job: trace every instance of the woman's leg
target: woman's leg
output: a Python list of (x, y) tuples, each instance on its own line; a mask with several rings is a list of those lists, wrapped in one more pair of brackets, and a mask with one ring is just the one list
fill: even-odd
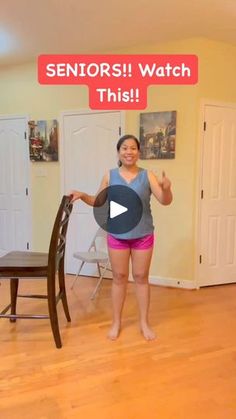
[(148, 318), (150, 298), (149, 285), (148, 281), (149, 271), (153, 249), (154, 248), (150, 248), (145, 250), (139, 250), (133, 249), (131, 250), (132, 266), (132, 272), (133, 276), (136, 286), (136, 291), (137, 299), (139, 307), (140, 323), (141, 332), (142, 332), (146, 340), (152, 340), (156, 338), (154, 331), (150, 328)]
[(129, 271), (129, 265), (130, 249), (114, 249), (109, 247), (109, 254), (113, 276), (112, 287), (112, 301), (113, 319), (112, 326), (108, 334), (108, 339), (115, 340), (118, 336), (120, 331), (121, 325), (121, 319), (122, 311), (125, 299), (128, 279)]

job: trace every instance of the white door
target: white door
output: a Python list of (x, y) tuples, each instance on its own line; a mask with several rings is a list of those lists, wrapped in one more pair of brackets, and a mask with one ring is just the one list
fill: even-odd
[(25, 117), (13, 118), (0, 118), (0, 256), (11, 250), (27, 250), (30, 246), (30, 234), (31, 230), (29, 198), (29, 161), (28, 144), (26, 132), (27, 128), (27, 121)]
[[(111, 168), (117, 166), (116, 145), (118, 139), (121, 133), (121, 112), (92, 112), (88, 113), (78, 113), (63, 116), (63, 142), (62, 146), (63, 164), (63, 189), (66, 194), (71, 190), (80, 190), (92, 195), (96, 193), (100, 185), (103, 175)], [(93, 208), (78, 200), (74, 205), (73, 211), (68, 229), (67, 240), (66, 269), (67, 273), (76, 273), (80, 262), (73, 257), (73, 253), (77, 251), (87, 251), (98, 226), (93, 216)], [(89, 275), (97, 275), (97, 271), (96, 266), (87, 264), (81, 273)]]
[(205, 126), (203, 150), (202, 181), (202, 188), (200, 232), (200, 249), (199, 286), (221, 284), (236, 282), (236, 109), (212, 106), (205, 106)]

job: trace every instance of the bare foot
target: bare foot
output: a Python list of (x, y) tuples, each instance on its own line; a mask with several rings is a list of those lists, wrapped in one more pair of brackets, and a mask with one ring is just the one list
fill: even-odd
[(149, 324), (143, 324), (139, 327), (141, 328), (141, 332), (146, 340), (154, 340), (156, 339), (156, 335), (154, 331), (147, 325)]
[(107, 336), (108, 338), (108, 339), (112, 340), (116, 340), (118, 337), (119, 336), (121, 327), (119, 323), (117, 324), (113, 324)]

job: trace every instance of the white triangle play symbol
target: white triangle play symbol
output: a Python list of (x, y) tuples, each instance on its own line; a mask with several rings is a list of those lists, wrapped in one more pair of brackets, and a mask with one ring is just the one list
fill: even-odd
[(111, 219), (116, 217), (128, 211), (128, 208), (125, 207), (113, 201), (110, 201), (110, 217)]

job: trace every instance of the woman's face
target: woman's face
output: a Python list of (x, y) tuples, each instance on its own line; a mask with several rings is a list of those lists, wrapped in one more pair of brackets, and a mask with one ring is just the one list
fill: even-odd
[(135, 165), (137, 161), (139, 158), (139, 151), (135, 140), (133, 139), (126, 139), (122, 144), (118, 153), (118, 157), (122, 164), (122, 165), (126, 166), (130, 166)]

